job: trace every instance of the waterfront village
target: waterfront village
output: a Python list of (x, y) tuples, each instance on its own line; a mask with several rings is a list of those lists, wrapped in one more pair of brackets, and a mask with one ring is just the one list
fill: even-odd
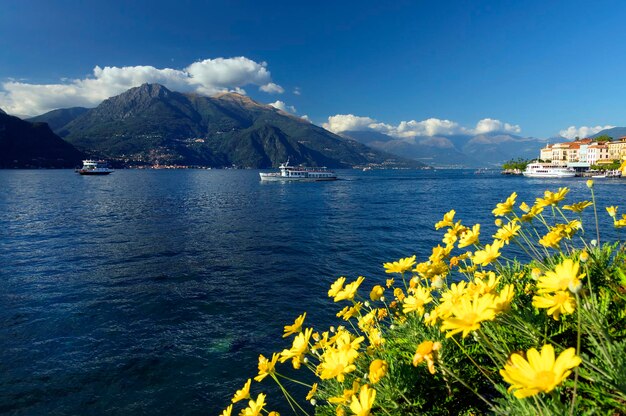
[[(577, 176), (591, 176), (600, 170), (607, 176), (621, 176), (620, 166), (626, 159), (626, 135), (614, 141), (606, 135), (595, 139), (587, 138), (566, 142), (548, 144), (540, 150), (538, 161), (547, 164), (557, 167), (567, 167), (576, 171)], [(522, 174), (523, 168), (515, 167), (507, 169), (506, 164), (503, 173), (508, 174)]]

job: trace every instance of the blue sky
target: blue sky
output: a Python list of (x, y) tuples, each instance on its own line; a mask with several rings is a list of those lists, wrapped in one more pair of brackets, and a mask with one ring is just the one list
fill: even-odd
[[(197, 75), (211, 84), (196, 88), (209, 94), (216, 88), (243, 89), (251, 97), (265, 103), (277, 102), (320, 125), (336, 114), (357, 117), (332, 119), (355, 129), (372, 128), (401, 134), (426, 134), (429, 119), (436, 120), (434, 132), (448, 132), (479, 131), (477, 122), (489, 118), (497, 128), (525, 136), (550, 137), (569, 127), (626, 126), (623, 102), (626, 92), (626, 1), (412, 1), (309, 2), (305, 5), (283, 1), (133, 1), (26, 1), (4, 0), (0, 6), (0, 106), (16, 113), (30, 113), (56, 106), (84, 105), (101, 99), (93, 90), (76, 92), (75, 81), (95, 78), (94, 67), (151, 67), (185, 72), (193, 62), (209, 60)], [(228, 76), (217, 85), (214, 59), (246, 57), (237, 63), (254, 67), (240, 76)], [(100, 81), (125, 85), (105, 72)], [(266, 88), (267, 93), (258, 88), (271, 83), (281, 88)], [(117, 91), (109, 83), (102, 91)], [(124, 71), (117, 71), (113, 76), (125, 78)], [(61, 85), (33, 89), (32, 85)]]

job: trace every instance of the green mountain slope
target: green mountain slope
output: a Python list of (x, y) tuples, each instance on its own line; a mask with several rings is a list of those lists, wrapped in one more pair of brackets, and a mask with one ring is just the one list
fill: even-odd
[(422, 164), (369, 148), (353, 140), (342, 138), (306, 121), (266, 105), (259, 104), (248, 97), (232, 93), (222, 94), (212, 97), (174, 92), (158, 84), (146, 84), (109, 99), (59, 129), (66, 140), (85, 152), (113, 159), (124, 159), (132, 163), (226, 166), (261, 168), (276, 166), (289, 158), (294, 163), (303, 163), (311, 166), (346, 167), (369, 164), (385, 164), (393, 166), (418, 167)]
[(594, 138), (601, 136), (606, 135), (607, 135), (615, 140), (616, 140), (622, 137), (626, 136), (626, 127), (613, 127), (615, 128), (606, 129), (599, 132), (589, 137)]
[(44, 122), (48, 124), (53, 131), (57, 132), (64, 126), (90, 109), (83, 107), (73, 107), (71, 108), (53, 110), (38, 116), (26, 119), (26, 121), (33, 122)]
[(46, 123), (31, 123), (6, 114), (2, 111), (0, 115), (0, 168), (26, 168), (39, 167), (70, 168), (80, 165), (83, 154), (52, 132)]

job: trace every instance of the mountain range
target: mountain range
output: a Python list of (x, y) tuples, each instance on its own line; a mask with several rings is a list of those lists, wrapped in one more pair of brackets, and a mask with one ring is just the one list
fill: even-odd
[(369, 148), (358, 141), (338, 136), (301, 118), (235, 93), (224, 93), (212, 97), (174, 92), (159, 84), (143, 84), (102, 102), (98, 107), (89, 110), (78, 108), (56, 110), (31, 119), (49, 122), (57, 134), (81, 151), (109, 159), (122, 160), (129, 164), (194, 165), (224, 167), (266, 168), (276, 166), (289, 158), (292, 164), (341, 168), (363, 165), (410, 167), (422, 167), (422, 163)]
[(58, 168), (71, 168), (77, 166), (84, 156), (81, 152), (55, 134), (46, 123), (32, 123), (7, 114), (0, 108), (0, 168), (30, 168), (35, 167)]
[(530, 159), (538, 157), (539, 149), (547, 143), (546, 139), (528, 138), (502, 133), (490, 133), (474, 135), (438, 135), (434, 136), (394, 137), (371, 130), (365, 131), (347, 131), (338, 133), (344, 137), (352, 138), (379, 150), (411, 158), (433, 166), (446, 167), (477, 167), (500, 166), (503, 162), (513, 159), (521, 158)]
[[(495, 132), (479, 134), (395, 137), (372, 130), (332, 133), (301, 118), (268, 105), (258, 103), (246, 96), (234, 93), (223, 93), (212, 97), (174, 92), (159, 84), (145, 84), (105, 100), (94, 109), (78, 107), (59, 109), (23, 121), (7, 115), (0, 109), (0, 134), (3, 166), (74, 166), (82, 153), (94, 157), (110, 159), (116, 164), (177, 165), (265, 168), (276, 166), (289, 158), (292, 164), (341, 168), (370, 165), (385, 167), (422, 167), (426, 165), (441, 167), (478, 167), (499, 166), (505, 161), (519, 158), (532, 159), (538, 157), (539, 149), (549, 142), (568, 141), (561, 137), (542, 139)], [(594, 137), (605, 134), (615, 138), (626, 135), (626, 128), (618, 127), (598, 132)], [(21, 130), (9, 140), (7, 120), (11, 120), (11, 131)], [(63, 138), (56, 137), (50, 129)]]

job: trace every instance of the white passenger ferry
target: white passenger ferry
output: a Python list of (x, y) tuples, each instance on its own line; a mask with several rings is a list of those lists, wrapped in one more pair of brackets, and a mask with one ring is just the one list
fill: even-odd
[(261, 181), (327, 181), (336, 180), (337, 178), (336, 174), (332, 171), (328, 170), (324, 167), (317, 168), (299, 167), (289, 166), (289, 160), (279, 166), (279, 172), (265, 173), (263, 172), (259, 173)]
[(114, 171), (108, 167), (108, 163), (106, 161), (98, 160), (83, 160), (83, 167), (76, 172), (82, 175), (108, 175)]
[(574, 169), (569, 167), (554, 165), (547, 163), (531, 163), (527, 165), (526, 169), (523, 173), (524, 176), (534, 178), (560, 178), (573, 177), (577, 174)]

